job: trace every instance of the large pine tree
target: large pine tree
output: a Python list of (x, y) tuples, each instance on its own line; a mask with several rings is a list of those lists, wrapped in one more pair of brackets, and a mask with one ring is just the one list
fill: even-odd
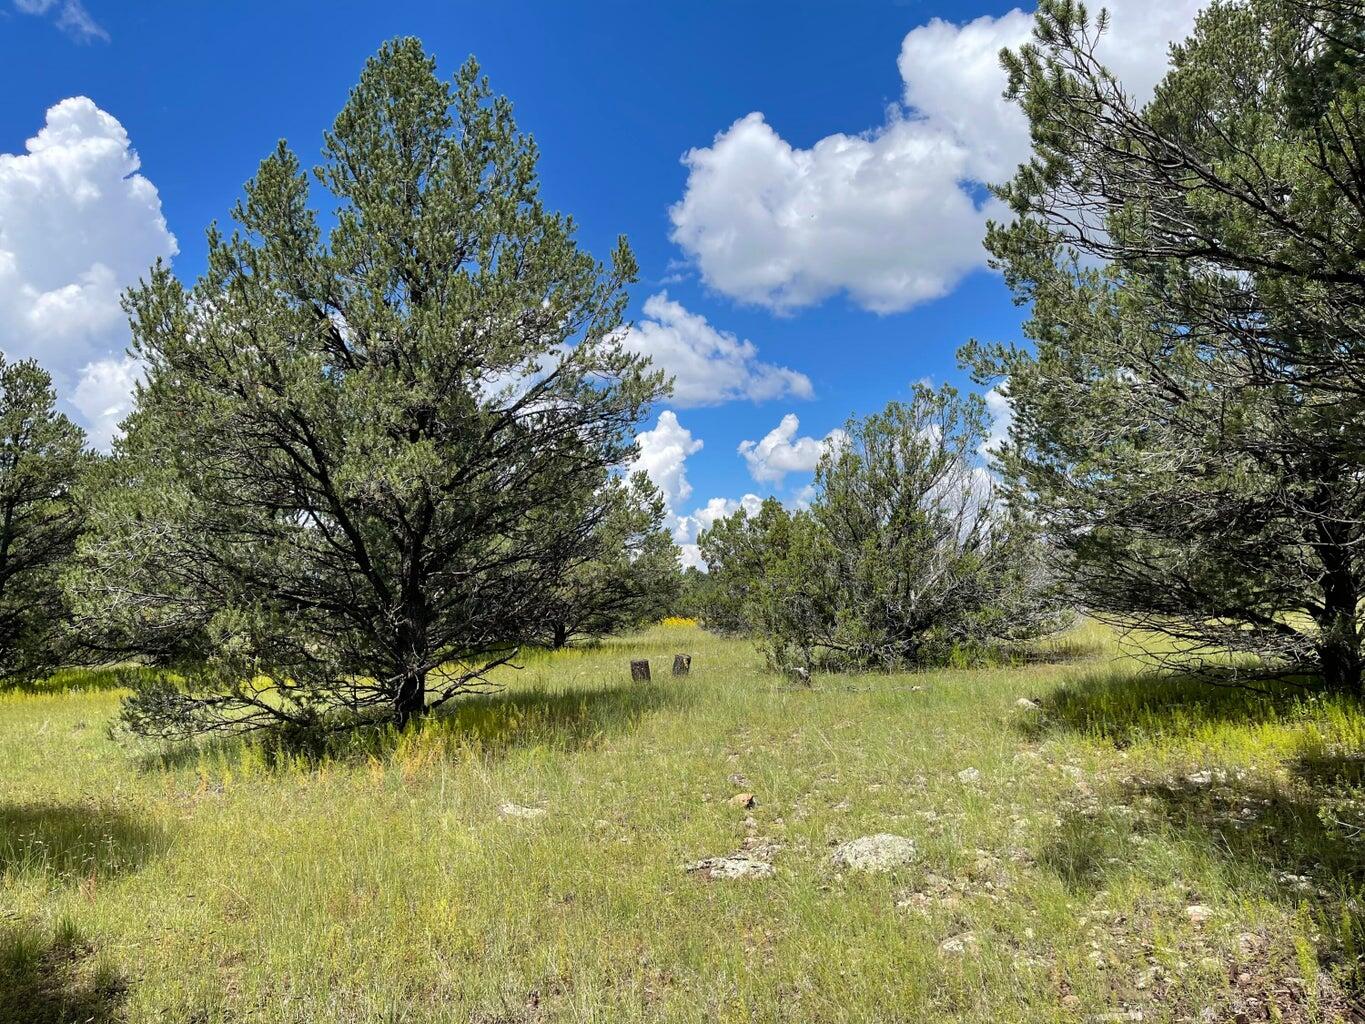
[(55, 395), (49, 375), (31, 360), (8, 362), (0, 354), (0, 681), (28, 677), (57, 666), (62, 656), (66, 607), (59, 577), (71, 560), (82, 523), (81, 507), (73, 494), (81, 471), (90, 456), (84, 453), (82, 430), (55, 409)]
[[(389, 42), (371, 59), (324, 142), (322, 164), (308, 175), (284, 142), (262, 165), (233, 212), (237, 227), (229, 236), (210, 229), (208, 270), (189, 290), (160, 267), (127, 298), (137, 352), (149, 369), (116, 459), (116, 483), (93, 506), (81, 610), (89, 633), (105, 646), (142, 654), (175, 671), (128, 700), (124, 717), (135, 730), (164, 737), (278, 724), (331, 728), (383, 718), (400, 724), (473, 688), (522, 641), (540, 632), (560, 586), (611, 506), (609, 474), (632, 455), (634, 428), (663, 383), (615, 340), (634, 263), (623, 240), (606, 267), (578, 247), (572, 220), (546, 209), (538, 193), (536, 148), (470, 60), (448, 85), (415, 39)], [(313, 206), (312, 186), (322, 186), (330, 211), (321, 219)]]
[(1025, 330), (1033, 347), (974, 346), (965, 354), (983, 381), (1005, 379), (1015, 418), (1003, 465), (1018, 498), (1035, 509), (1068, 557), (1064, 566), (1081, 602), (1125, 625), (1165, 631), (1183, 665), (1253, 674), (1319, 673), (1331, 688), (1359, 689), (1362, 669), (1361, 603), (1365, 584), (1365, 5), (1327, 0), (1218, 0), (1201, 14), (1192, 38), (1172, 48), (1172, 70), (1141, 108), (1094, 56), (1103, 21), (1069, 0), (1043, 0), (1032, 45), (1005, 57), (1012, 91), (1030, 120), (1035, 155), (999, 193), (1017, 213), (1013, 224), (993, 226), (987, 245), (1021, 302), (1032, 304)]

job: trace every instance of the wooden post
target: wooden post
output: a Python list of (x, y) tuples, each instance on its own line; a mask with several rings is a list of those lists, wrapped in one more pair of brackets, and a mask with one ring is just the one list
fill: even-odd
[(649, 660), (631, 660), (631, 673), (632, 681), (637, 682), (649, 682), (651, 678)]
[(672, 669), (672, 675), (676, 677), (686, 676), (690, 673), (691, 654), (675, 654)]

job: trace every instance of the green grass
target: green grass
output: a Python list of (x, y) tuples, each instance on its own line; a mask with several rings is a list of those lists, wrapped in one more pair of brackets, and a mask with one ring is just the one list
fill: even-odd
[[(73, 674), (0, 698), (0, 1022), (348, 1022), (1069, 1021), (1140, 1010), (1144, 1022), (1190, 1020), (1350, 1020), (1360, 928), (1363, 710), (1342, 700), (1264, 697), (1147, 677), (1092, 625), (1023, 666), (904, 675), (819, 676), (807, 690), (765, 672), (749, 645), (674, 626), (586, 651), (533, 655), (500, 695), (472, 700), (413, 734), (359, 737), (320, 761), (238, 742), (175, 750), (137, 744), (106, 730), (120, 699), (108, 676)], [(882, 831), (914, 838), (920, 859), (888, 876), (839, 876), (829, 864), (834, 844)], [(726, 882), (686, 874), (684, 863), (745, 847), (775, 845), (773, 878)], [(656, 682), (632, 687), (628, 659), (652, 657)], [(694, 654), (692, 677), (674, 682), (666, 671), (675, 650)], [(504, 802), (545, 809), (540, 818), (505, 817)], [(752, 811), (728, 803), (741, 790), (757, 796)], [(1041, 713), (1015, 707), (1023, 695), (1039, 699)], [(940, 946), (970, 933), (962, 954)]]

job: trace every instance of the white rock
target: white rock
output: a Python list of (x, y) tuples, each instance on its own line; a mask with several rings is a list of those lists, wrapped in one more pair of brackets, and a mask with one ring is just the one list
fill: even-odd
[(833, 852), (832, 859), (835, 868), (868, 873), (883, 873), (912, 862), (917, 856), (917, 845), (909, 838), (888, 834), (878, 834), (858, 838), (842, 844)]
[(742, 854), (707, 858), (685, 865), (685, 870), (690, 873), (701, 872), (711, 879), (735, 880), (751, 878), (765, 878), (774, 875), (775, 869), (771, 864)]
[(1301, 891), (1309, 891), (1313, 888), (1311, 877), (1304, 875), (1300, 875), (1289, 873), (1283, 873), (1278, 876), (1279, 882), (1283, 885)]
[(1260, 951), (1264, 944), (1260, 936), (1254, 933), (1248, 932), (1244, 932), (1239, 934), (1237, 938), (1239, 950), (1243, 956), (1249, 956)]
[(970, 949), (974, 949), (976, 945), (976, 939), (973, 933), (966, 932), (958, 936), (954, 936), (944, 940), (938, 947), (940, 952), (947, 955), (962, 955)]
[(544, 808), (525, 806), (509, 802), (500, 803), (498, 810), (505, 817), (529, 819), (542, 817), (547, 813)]
[(1212, 909), (1203, 905), (1195, 904), (1186, 907), (1185, 912), (1188, 919), (1193, 923), (1197, 925), (1203, 924), (1210, 919), (1213, 915)]
[(1204, 788), (1216, 783), (1226, 783), (1228, 779), (1228, 773), (1221, 769), (1210, 769), (1197, 771), (1186, 775), (1184, 780), (1187, 785), (1197, 788)]
[(974, 783), (980, 779), (980, 771), (974, 767), (969, 767), (958, 772), (956, 778), (965, 784), (970, 783)]

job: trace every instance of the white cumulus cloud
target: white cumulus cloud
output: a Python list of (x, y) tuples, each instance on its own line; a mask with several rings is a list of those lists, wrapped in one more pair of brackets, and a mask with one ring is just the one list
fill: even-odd
[(755, 513), (763, 500), (749, 493), (738, 502), (723, 498), (714, 498), (688, 515), (679, 511), (693, 492), (686, 475), (686, 459), (702, 449), (704, 443), (679, 422), (674, 412), (665, 409), (660, 415), (655, 427), (636, 436), (640, 454), (628, 468), (632, 472), (643, 470), (661, 491), (667, 505), (672, 534), (681, 551), (680, 561), (685, 566), (704, 567), (696, 541), (699, 533), (720, 518), (730, 514), (742, 506)]
[(674, 377), (673, 403), (681, 407), (711, 405), (741, 398), (757, 402), (783, 397), (812, 398), (813, 388), (806, 374), (760, 361), (756, 345), (712, 326), (703, 316), (689, 311), (663, 292), (647, 298), (643, 308), (645, 318), (623, 333), (623, 347), (651, 358), (654, 365)]
[(696, 568), (705, 571), (707, 567), (705, 561), (702, 557), (699, 546), (694, 543), (679, 544), (679, 564), (684, 568)]
[(686, 458), (702, 449), (704, 442), (693, 437), (691, 431), (681, 425), (673, 411), (665, 410), (660, 415), (654, 428), (637, 435), (639, 454), (630, 468), (631, 472), (643, 470), (660, 490), (671, 511), (691, 496), (692, 488), (686, 477)]
[(712, 147), (692, 150), (684, 159), (690, 170), (685, 197), (671, 209), (673, 237), (696, 262), (707, 284), (731, 296), (782, 311), (815, 303), (844, 290), (859, 304), (878, 312), (891, 312), (946, 293), (962, 275), (981, 263), (982, 205), (960, 187), (969, 154), (949, 135), (898, 115), (886, 127), (866, 136), (832, 135), (808, 149), (795, 148), (779, 136), (760, 113), (750, 113), (717, 137)]
[(717, 520), (730, 516), (742, 508), (751, 516), (757, 514), (764, 500), (754, 493), (747, 493), (738, 501), (722, 497), (713, 497), (703, 506), (696, 509), (689, 515), (676, 516), (674, 538), (681, 550), (680, 560), (684, 567), (707, 568), (696, 540), (702, 532), (711, 527)]
[(85, 425), (91, 441), (100, 447), (106, 447), (118, 430), (119, 424), (129, 411), (132, 391), (141, 378), (141, 364), (129, 355), (101, 359), (82, 367), (79, 380), (70, 398), (71, 405), (75, 407)]
[(107, 446), (119, 420), (126, 413), (137, 368), (125, 355), (129, 329), (119, 301), (121, 292), (144, 274), (156, 258), (174, 256), (178, 247), (165, 222), (156, 186), (138, 172), (140, 161), (119, 121), (84, 97), (72, 97), (48, 109), (45, 126), (26, 142), (25, 154), (0, 154), (0, 348), (10, 359), (35, 358), (52, 374), (58, 393), (98, 447)]
[[(858, 134), (831, 134), (805, 149), (791, 145), (757, 111), (741, 118), (717, 135), (710, 146), (691, 149), (682, 160), (690, 171), (683, 196), (670, 210), (673, 236), (710, 286), (732, 297), (785, 312), (843, 293), (868, 310), (888, 314), (946, 294), (969, 272), (985, 265), (981, 243), (986, 219), (1005, 215), (999, 204), (985, 195), (984, 184), (1006, 179), (1029, 152), (1027, 125), (1019, 111), (1000, 96), (1006, 83), (997, 59), (1001, 47), (1015, 48), (1028, 40), (1033, 17), (1016, 10), (958, 25), (935, 19), (911, 31), (902, 42), (899, 65), (905, 91), (883, 125)], [(1204, 0), (1169, 0), (1160, 4), (1110, 0), (1111, 26), (1100, 53), (1135, 96), (1145, 97), (1164, 72), (1169, 42), (1187, 35)]]
[(847, 434), (838, 428), (822, 439), (810, 437), (798, 437), (799, 419), (795, 414), (787, 414), (776, 427), (759, 441), (745, 440), (738, 447), (739, 454), (745, 459), (754, 480), (780, 486), (786, 475), (792, 472), (808, 472), (814, 470), (821, 456), (830, 445), (840, 443)]
[(981, 454), (988, 455), (998, 451), (1000, 447), (1008, 438), (1009, 429), (1013, 418), (1013, 408), (1010, 401), (998, 386), (987, 391), (984, 397), (990, 420), (989, 434), (980, 447)]

